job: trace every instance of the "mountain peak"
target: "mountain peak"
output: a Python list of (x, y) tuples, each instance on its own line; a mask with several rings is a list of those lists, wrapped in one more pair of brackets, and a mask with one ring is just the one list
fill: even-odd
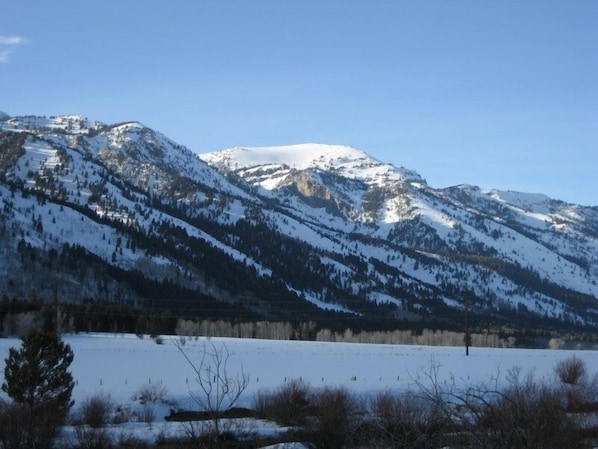
[(6, 117), (2, 120), (4, 128), (14, 131), (27, 130), (33, 130), (48, 129), (65, 131), (76, 134), (77, 133), (87, 132), (91, 125), (86, 117), (79, 115), (73, 115), (51, 116), (50, 117), (29, 115), (28, 116)]
[(299, 170), (314, 169), (324, 171), (333, 171), (351, 179), (367, 180), (382, 179), (423, 182), (422, 178), (414, 171), (380, 162), (363, 151), (350, 146), (309, 143), (283, 146), (259, 147), (239, 147), (198, 155), (202, 159), (211, 165), (234, 167), (238, 169), (262, 166), (282, 166)]
[(324, 160), (331, 161), (338, 159), (349, 159), (364, 158), (368, 156), (361, 151), (348, 146), (310, 143), (281, 146), (257, 147), (237, 147), (200, 155), (203, 160), (221, 160), (225, 159), (230, 160), (234, 160), (234, 163), (244, 167), (249, 167), (259, 165), (284, 165), (301, 170), (309, 168)]

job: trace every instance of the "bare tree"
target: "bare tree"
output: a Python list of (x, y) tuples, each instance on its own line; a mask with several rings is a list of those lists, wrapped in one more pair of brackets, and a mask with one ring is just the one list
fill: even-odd
[(519, 368), (511, 369), (506, 378), (506, 386), (499, 387), (498, 376), (489, 383), (459, 386), (454, 382), (441, 385), (438, 381), (438, 365), (432, 365), (429, 371), (423, 373), (426, 383), (417, 381), (416, 385), (423, 399), (432, 403), (447, 425), (444, 435), (444, 443), (450, 445), (455, 444), (472, 446), (482, 449), (556, 449), (565, 447), (573, 449), (582, 447), (580, 434), (573, 421), (564, 408), (562, 392), (557, 388), (536, 380), (532, 372), (524, 374)]
[(224, 342), (218, 345), (213, 342), (204, 342), (202, 351), (198, 361), (194, 361), (186, 351), (180, 341), (175, 340), (174, 344), (190, 365), (194, 373), (194, 379), (198, 390), (194, 390), (189, 386), (190, 397), (199, 408), (206, 413), (212, 424), (213, 443), (217, 446), (222, 434), (221, 420), (223, 413), (234, 406), (249, 384), (249, 375), (241, 368), (240, 372), (234, 374), (230, 373), (228, 364), (231, 354)]

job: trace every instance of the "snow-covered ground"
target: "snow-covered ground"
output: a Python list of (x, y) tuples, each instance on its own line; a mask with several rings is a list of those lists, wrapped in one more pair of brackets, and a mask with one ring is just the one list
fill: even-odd
[[(367, 395), (383, 391), (401, 391), (413, 387), (417, 381), (425, 381), (425, 375), (433, 364), (438, 367), (438, 380), (443, 383), (447, 382), (480, 383), (496, 377), (503, 381), (512, 367), (519, 367), (526, 372), (533, 370), (537, 378), (549, 381), (554, 378), (554, 366), (560, 360), (574, 356), (585, 361), (589, 374), (598, 373), (598, 351), (582, 351), (470, 348), (470, 355), (466, 357), (464, 348), (336, 343), (218, 338), (201, 338), (186, 340), (183, 349), (191, 359), (197, 361), (205, 345), (226, 346), (230, 354), (228, 368), (231, 375), (243, 371), (250, 376), (250, 383), (237, 405), (251, 407), (256, 393), (263, 389), (273, 389), (292, 379), (301, 379), (313, 387), (326, 386), (344, 386), (354, 393)], [(136, 406), (133, 398), (137, 390), (149, 384), (159, 384), (167, 390), (169, 400), (176, 402), (181, 409), (196, 408), (190, 399), (189, 388), (195, 388), (194, 373), (174, 343), (179, 337), (164, 337), (161, 345), (148, 338), (141, 339), (133, 335), (111, 334), (80, 334), (63, 336), (64, 341), (70, 345), (75, 356), (71, 371), (75, 380), (74, 399), (79, 404), (88, 397), (98, 394), (109, 395), (116, 404), (124, 408)], [(180, 424), (167, 422), (163, 419), (168, 410), (157, 410), (156, 422), (128, 424), (113, 428), (149, 440), (159, 435), (174, 436), (182, 431)], [(20, 347), (20, 339), (0, 339), (0, 369), (4, 370), (4, 361), (10, 347)], [(255, 431), (265, 433), (274, 431), (272, 423), (254, 422)]]

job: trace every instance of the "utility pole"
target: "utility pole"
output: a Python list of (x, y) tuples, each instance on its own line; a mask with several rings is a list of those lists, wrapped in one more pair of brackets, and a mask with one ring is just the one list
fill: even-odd
[(469, 309), (469, 295), (466, 291), (465, 296), (465, 336), (464, 338), (465, 342), (466, 356), (469, 356), (470, 334), (469, 331), (469, 321), (468, 317)]

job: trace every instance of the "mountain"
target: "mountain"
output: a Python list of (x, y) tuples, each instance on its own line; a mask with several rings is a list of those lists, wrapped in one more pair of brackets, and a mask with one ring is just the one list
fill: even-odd
[(327, 322), (330, 326), (380, 328), (414, 324), (461, 329), (466, 311), (475, 327), (535, 326), (558, 329), (598, 325), (598, 207), (582, 207), (535, 194), (482, 189), (468, 184), (434, 190), (417, 172), (378, 161), (362, 151), (346, 146), (311, 144), (264, 148), (235, 148), (198, 155), (137, 121), (108, 125), (78, 116), (47, 117), (4, 117), (0, 122), (0, 249), (0, 293), (4, 298), (128, 305), (213, 318), (260, 319)]

